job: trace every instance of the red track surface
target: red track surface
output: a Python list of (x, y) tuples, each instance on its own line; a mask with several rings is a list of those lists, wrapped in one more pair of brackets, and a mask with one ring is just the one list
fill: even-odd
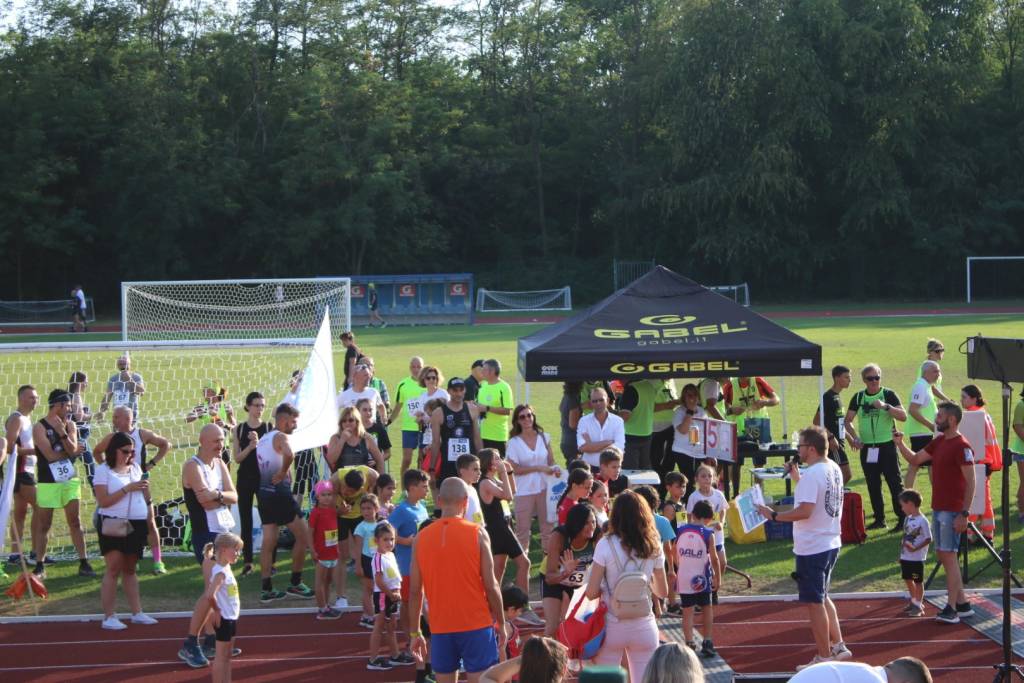
[[(1000, 647), (993, 641), (963, 623), (956, 625), (939, 624), (933, 620), (935, 609), (926, 605), (927, 617), (912, 618), (899, 615), (905, 602), (896, 599), (874, 600), (844, 600), (836, 602), (844, 638), (856, 660), (878, 666), (901, 656), (915, 656), (929, 664), (935, 680), (962, 683), (992, 680), (994, 672), (991, 666), (1002, 659)], [(721, 655), (737, 673), (792, 672), (797, 665), (807, 663), (815, 654), (807, 624), (806, 609), (798, 603), (751, 603), (720, 604), (716, 616), (714, 644)]]
[[(182, 619), (166, 619), (156, 626), (132, 626), (121, 632), (101, 631), (98, 622), (0, 625), (0, 681), (28, 681), (108, 683), (112, 680), (176, 682), (208, 679), (209, 670), (191, 670), (175, 657), (187, 623)], [(382, 682), (412, 681), (413, 667), (401, 667), (389, 672), (372, 672), (365, 670), (369, 632), (357, 626), (357, 613), (334, 622), (317, 621), (311, 615), (243, 616), (236, 643), (244, 652), (233, 664), (233, 677), (248, 681), (337, 681)], [(991, 681), (991, 665), (1001, 659), (997, 644), (963, 624), (956, 626), (936, 624), (931, 618), (935, 608), (928, 607), (928, 618), (900, 617), (902, 601), (892, 600), (848, 600), (837, 602), (845, 639), (858, 661), (879, 665), (902, 655), (918, 656), (930, 665), (936, 680), (954, 682)], [(721, 655), (737, 673), (788, 672), (814, 656), (803, 606), (788, 602), (727, 603), (718, 607), (714, 640)]]

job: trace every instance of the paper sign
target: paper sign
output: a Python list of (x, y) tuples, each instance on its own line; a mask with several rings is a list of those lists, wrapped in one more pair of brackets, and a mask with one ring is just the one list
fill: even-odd
[(735, 423), (706, 418), (703, 422), (704, 441), (706, 445), (705, 456), (715, 458), (720, 461), (729, 462), (735, 462), (736, 445), (737, 441), (736, 434), (736, 425)]
[(568, 484), (568, 473), (565, 471), (561, 471), (559, 476), (545, 475), (546, 481), (546, 496), (547, 518), (549, 523), (558, 524), (557, 507), (560, 499)]
[(742, 526), (745, 534), (749, 534), (752, 530), (765, 523), (767, 520), (755, 506), (765, 504), (760, 486), (753, 486), (742, 493), (734, 499), (738, 507)]

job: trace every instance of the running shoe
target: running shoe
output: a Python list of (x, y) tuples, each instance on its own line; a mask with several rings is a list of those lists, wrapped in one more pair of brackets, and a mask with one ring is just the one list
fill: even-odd
[(209, 665), (209, 661), (200, 648), (198, 644), (191, 646), (184, 646), (178, 652), (178, 658), (184, 662), (189, 666), (196, 669), (205, 667)]
[(702, 646), (701, 641), (695, 638), (686, 643), (692, 650), (696, 651), (700, 651)]
[(848, 648), (842, 640), (840, 642), (832, 646), (831, 651), (832, 658), (837, 661), (842, 661), (850, 659), (853, 657), (853, 653)]
[(287, 595), (304, 599), (311, 599), (315, 597), (315, 592), (303, 583), (300, 582), (299, 584), (291, 585), (287, 587), (286, 591)]
[(366, 668), (369, 670), (380, 671), (390, 671), (393, 667), (385, 657), (377, 657), (369, 660)]
[(46, 573), (45, 568), (43, 564), (37, 563), (32, 572), (38, 579), (42, 580), (46, 580)]
[(118, 619), (116, 615), (114, 615), (104, 619), (101, 624), (101, 628), (105, 630), (111, 630), (113, 631), (124, 630), (128, 627), (123, 622)]
[(330, 607), (318, 610), (316, 620), (335, 620), (341, 618), (341, 612)]
[(245, 577), (250, 575), (254, 573), (254, 569), (252, 564), (246, 564), (240, 573), (240, 577)]
[(867, 530), (873, 530), (886, 529), (886, 525), (884, 521), (876, 521), (867, 526)]
[[(48, 555), (44, 557), (44, 565), (53, 565), (57, 561)], [(29, 562), (36, 562), (36, 554), (34, 551), (30, 551), (29, 556)]]
[(956, 624), (961, 621), (956, 609), (951, 605), (947, 605), (936, 615), (935, 620), (942, 623)]
[(87, 560), (83, 559), (80, 562), (78, 572), (78, 576), (91, 578), (97, 576), (95, 571)]
[(715, 657), (718, 654), (714, 647), (713, 643), (711, 639), (705, 639), (700, 650), (700, 654), (702, 657), (709, 658)]
[(265, 590), (261, 591), (259, 599), (261, 603), (267, 603), (283, 599), (288, 595), (284, 591), (271, 590), (267, 591)]
[(962, 618), (974, 616), (975, 614), (974, 610), (969, 602), (963, 603), (956, 603), (956, 612), (958, 617)]
[(165, 565), (162, 561), (153, 563), (152, 574), (155, 575), (163, 575), (168, 573)]
[[(12, 565), (20, 563), (21, 559), (21, 555), (16, 553), (10, 555), (7, 559), (7, 563)], [(1021, 520), (1024, 521), (1024, 519)]]
[(397, 656), (389, 657), (388, 663), (394, 666), (407, 666), (416, 664), (416, 660), (410, 653), (402, 651)]
[(907, 613), (908, 617), (921, 617), (925, 616), (925, 611), (923, 605), (918, 606), (913, 604), (911, 608)]
[(540, 627), (545, 625), (545, 623), (532, 609), (528, 609), (515, 619), (516, 621), (522, 624), (535, 627)]
[(131, 618), (131, 623), (135, 624), (146, 625), (153, 625), (158, 623), (158, 621), (150, 616), (142, 612), (134, 614)]
[(337, 610), (343, 610), (348, 608), (349, 604), (346, 597), (338, 597), (332, 607)]
[(373, 630), (374, 626), (374, 617), (367, 616), (363, 615), (360, 619), (358, 623), (359, 626), (366, 629)]
[(667, 614), (673, 615), (677, 615), (677, 616), (682, 614), (682, 607), (678, 602), (673, 604), (669, 604), (666, 609)]
[(816, 664), (835, 661), (834, 657), (830, 656), (826, 657), (821, 657), (820, 655), (816, 655), (809, 663), (802, 665), (798, 665), (796, 668), (797, 671), (800, 671)]

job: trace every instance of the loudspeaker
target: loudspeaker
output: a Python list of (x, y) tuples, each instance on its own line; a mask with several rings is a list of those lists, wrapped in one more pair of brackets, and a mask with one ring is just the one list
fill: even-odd
[(980, 335), (966, 339), (967, 363), (967, 373), (969, 378), (976, 379), (992, 380), (1004, 383), (1017, 382), (1024, 382), (1024, 339), (985, 338)]

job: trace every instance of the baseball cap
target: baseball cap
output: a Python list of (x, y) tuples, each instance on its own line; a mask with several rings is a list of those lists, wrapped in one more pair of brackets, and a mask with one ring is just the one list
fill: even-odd
[(451, 389), (454, 387), (465, 388), (465, 382), (462, 378), (456, 377), (452, 377), (447, 384), (447, 388)]

